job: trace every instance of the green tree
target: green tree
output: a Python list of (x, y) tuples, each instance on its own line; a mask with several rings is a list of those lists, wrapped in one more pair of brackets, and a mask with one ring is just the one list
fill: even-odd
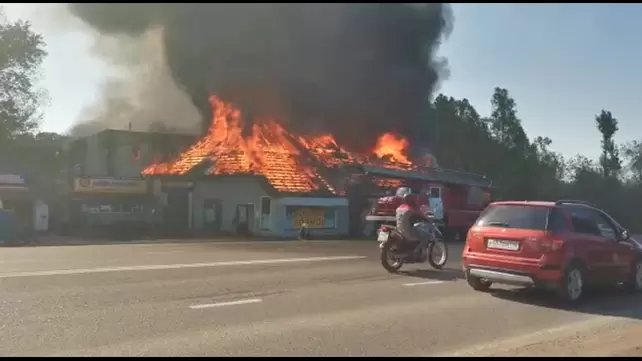
[(60, 134), (47, 132), (34, 133), (27, 133), (16, 136), (12, 143), (12, 152), (20, 154), (20, 161), (12, 164), (12, 170), (28, 176), (31, 184), (36, 192), (44, 199), (48, 199), (57, 195), (59, 190), (64, 187), (67, 179), (69, 169), (69, 161), (66, 149), (66, 145), (69, 138)]
[(538, 136), (532, 141), (531, 150), (528, 154), (534, 171), (529, 175), (533, 177), (537, 180), (533, 192), (535, 197), (541, 199), (557, 199), (563, 197), (563, 186), (562, 181), (567, 173), (564, 159), (561, 155), (550, 150), (549, 148), (552, 143), (551, 138)]
[(438, 138), (441, 140), (438, 144), (435, 154), (441, 167), (450, 168), (483, 174), (487, 174), (492, 171), (492, 153), (497, 149), (489, 134), (487, 125), (467, 99), (458, 100), (441, 94), (435, 98), (434, 106), (440, 122)]
[(521, 125), (521, 121), (517, 118), (516, 102), (509, 94), (507, 89), (496, 87), (491, 100), (492, 109), (492, 113), (490, 117), (490, 129), (492, 134), (500, 143), (508, 148), (515, 150), (525, 150), (528, 145), (528, 139)]
[(496, 87), (491, 100), (492, 112), (488, 120), (489, 130), (499, 149), (495, 152), (493, 159), (496, 164), (493, 173), (494, 179), (501, 188), (500, 192), (504, 198), (530, 199), (536, 195), (535, 188), (537, 181), (537, 159), (519, 119), (517, 115), (517, 108), (515, 100), (511, 97), (507, 89)]
[(580, 154), (568, 160), (551, 150), (552, 140), (546, 136), (537, 136), (530, 141), (517, 116), (517, 104), (506, 89), (496, 88), (491, 100), (492, 112), (488, 118), (482, 117), (466, 99), (458, 100), (442, 94), (437, 97), (434, 104), (440, 123), (438, 131), (439, 141), (435, 153), (440, 166), (489, 175), (496, 189), (495, 196), (501, 199), (520, 199), (549, 200), (566, 198), (587, 200), (606, 210), (633, 231), (642, 231), (640, 204), (642, 200), (642, 141), (632, 142), (621, 148), (622, 157), (626, 160), (627, 169), (635, 176), (629, 182), (623, 183), (618, 176), (622, 167), (619, 153), (613, 137), (617, 130), (617, 122), (609, 112), (603, 111), (595, 120), (603, 136), (602, 143), (603, 151), (598, 163)]
[(627, 168), (631, 173), (636, 183), (642, 185), (642, 141), (637, 140), (628, 143), (622, 146), (622, 153), (627, 162)]
[(35, 130), (42, 115), (41, 110), (42, 101), (46, 100), (46, 93), (36, 87), (35, 82), (39, 73), (41, 63), (46, 55), (45, 44), (42, 35), (33, 32), (29, 22), (21, 20), (10, 22), (4, 15), (0, 7), (0, 144), (7, 145), (18, 136)]
[(597, 127), (602, 135), (601, 148), (602, 146), (602, 154), (600, 158), (600, 164), (602, 169), (602, 173), (605, 178), (609, 178), (616, 175), (622, 168), (618, 150), (613, 139), (614, 134), (618, 131), (618, 121), (612, 115), (610, 111), (602, 110), (600, 114), (595, 117)]

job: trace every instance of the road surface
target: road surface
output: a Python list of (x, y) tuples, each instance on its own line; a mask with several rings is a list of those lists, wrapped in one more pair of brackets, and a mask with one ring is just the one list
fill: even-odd
[(377, 242), (308, 241), (296, 242), (164, 244), (0, 248), (0, 356), (325, 356), (527, 355), (642, 355), (642, 297), (608, 293), (598, 294), (580, 311), (559, 310), (547, 295), (504, 287), (491, 294), (475, 292), (461, 279), (460, 246), (451, 247), (450, 269), (435, 272), (426, 265), (404, 267), (408, 271), (399, 275), (388, 275), (379, 264)]

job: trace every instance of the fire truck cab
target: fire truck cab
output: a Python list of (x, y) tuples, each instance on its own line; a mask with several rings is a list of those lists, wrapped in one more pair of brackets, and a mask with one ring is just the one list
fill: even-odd
[(376, 230), (381, 223), (395, 223), (395, 210), (400, 205), (403, 195), (408, 192), (416, 193), (419, 204), (428, 207), (433, 213), (438, 226), (447, 238), (454, 240), (462, 240), (481, 212), (491, 202), (491, 182), (484, 177), (470, 173), (466, 173), (433, 168), (424, 172), (391, 172), (370, 170), (371, 175), (380, 177), (393, 178), (401, 181), (402, 185), (396, 189), (394, 195), (386, 196), (373, 200), (370, 212), (365, 217), (366, 222), (374, 222), (376, 227), (368, 227)]

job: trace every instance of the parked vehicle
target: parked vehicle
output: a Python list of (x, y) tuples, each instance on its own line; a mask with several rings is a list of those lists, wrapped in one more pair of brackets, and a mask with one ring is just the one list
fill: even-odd
[(483, 212), (468, 233), (462, 257), (464, 273), (468, 283), (474, 290), (487, 291), (493, 283), (537, 287), (554, 290), (562, 300), (570, 304), (576, 304), (582, 300), (587, 286), (617, 284), (622, 283), (629, 291), (642, 291), (642, 244), (630, 237), (629, 233), (604, 211), (584, 202), (562, 200), (555, 202), (536, 202), (520, 201), (491, 203)]
[(428, 262), (434, 269), (442, 269), (446, 264), (448, 257), (448, 250), (441, 233), (430, 219), (418, 222), (413, 225), (422, 237), (424, 241), (411, 241), (407, 240), (397, 231), (395, 226), (387, 225), (381, 225), (377, 233), (380, 250), (382, 267), (391, 273), (395, 273), (405, 264)]

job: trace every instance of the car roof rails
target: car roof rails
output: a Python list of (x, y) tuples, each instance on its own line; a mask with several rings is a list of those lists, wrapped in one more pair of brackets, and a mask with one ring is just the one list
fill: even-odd
[(555, 203), (555, 205), (561, 205), (568, 204), (581, 205), (593, 207), (595, 207), (596, 206), (591, 203), (586, 201), (580, 200), (557, 200)]

